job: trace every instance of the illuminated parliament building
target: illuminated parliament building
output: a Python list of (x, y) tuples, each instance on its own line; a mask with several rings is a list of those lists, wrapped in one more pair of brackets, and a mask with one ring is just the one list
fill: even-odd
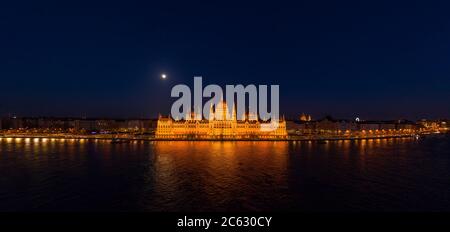
[[(186, 118), (182, 120), (176, 120), (171, 117), (164, 117), (160, 116), (157, 123), (156, 138), (159, 139), (231, 139), (229, 140), (238, 139), (286, 139), (287, 137), (286, 122), (284, 118), (280, 119), (276, 129), (268, 130), (263, 129), (271, 122), (264, 122), (248, 114), (242, 120), (238, 120), (236, 116), (236, 111), (234, 107), (231, 114), (229, 114), (228, 108), (226, 102), (222, 101), (216, 105), (215, 110), (211, 107), (208, 119), (198, 119), (194, 113), (188, 114)], [(230, 115), (232, 116), (227, 119), (226, 115)]]

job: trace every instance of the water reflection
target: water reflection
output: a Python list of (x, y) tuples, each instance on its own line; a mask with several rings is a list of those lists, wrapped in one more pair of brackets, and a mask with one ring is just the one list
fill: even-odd
[[(276, 197), (278, 191), (287, 186), (287, 152), (289, 143), (282, 142), (159, 142), (154, 145), (154, 157), (152, 161), (154, 165), (152, 180), (155, 186), (154, 192), (166, 202), (169, 203), (166, 209), (170, 211), (176, 210), (179, 205), (200, 210), (205, 209), (211, 210), (228, 208), (237, 209), (248, 209), (260, 207), (249, 200), (255, 197), (256, 191), (255, 187), (263, 188), (269, 195), (259, 197)], [(215, 208), (207, 208), (208, 205), (215, 205)]]
[(168, 211), (264, 211), (268, 210), (323, 211), (335, 210), (339, 211), (360, 210), (378, 211), (393, 210), (449, 210), (450, 180), (450, 144), (448, 139), (378, 139), (329, 141), (325, 143), (307, 141), (283, 142), (148, 142), (136, 141), (126, 144), (111, 144), (108, 140), (3, 138), (0, 141), (0, 211), (9, 210), (87, 210)]

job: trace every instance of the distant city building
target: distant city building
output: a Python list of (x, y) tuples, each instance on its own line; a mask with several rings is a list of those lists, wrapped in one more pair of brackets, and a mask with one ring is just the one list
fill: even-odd
[(418, 122), (418, 123), (424, 130), (428, 130), (437, 131), (443, 128), (446, 128), (447, 126), (447, 122), (444, 120), (429, 120), (423, 119)]
[(450, 127), (450, 123), (449, 120), (445, 120), (447, 121), (443, 120), (441, 123), (442, 128), (447, 129)]
[(15, 130), (23, 128), (23, 123), (22, 119), (15, 117), (10, 117), (6, 118), (3, 118), (2, 121), (2, 129), (11, 130)]
[(317, 134), (339, 134), (350, 133), (350, 132), (358, 130), (358, 128), (356, 122), (348, 120), (342, 119), (335, 119), (330, 116), (328, 116), (316, 122), (316, 126), (315, 126)]
[(404, 120), (386, 121), (368, 121), (356, 120), (336, 119), (330, 116), (314, 121), (287, 121), (287, 130), (290, 135), (311, 136), (361, 136), (397, 134), (415, 134), (419, 129), (418, 125), (413, 122)]
[(52, 133), (61, 132), (75, 132), (79, 133), (92, 132), (132, 132), (151, 133), (155, 131), (157, 123), (157, 120), (153, 119), (131, 119), (127, 120), (123, 119), (89, 119), (57, 118), (40, 117), (38, 118), (1, 118), (1, 130), (16, 130), (40, 132)]
[(311, 115), (305, 114), (303, 112), (300, 116), (299, 120), (300, 118), (300, 122), (301, 121), (307, 122), (312, 120), (312, 119)]

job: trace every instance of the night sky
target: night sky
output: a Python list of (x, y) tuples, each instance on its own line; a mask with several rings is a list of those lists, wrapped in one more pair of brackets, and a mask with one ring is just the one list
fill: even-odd
[[(410, 119), (450, 117), (450, 3), (425, 1), (421, 2), (365, 1), (358, 2), (326, 1), (285, 2), (275, 1), (270, 4), (258, 2), (248, 3), (224, 1), (142, 2), (125, 1), (87, 2), (76, 1), (34, 2), (11, 1), (0, 4), (0, 66), (1, 88), (0, 115), (36, 116), (139, 117), (156, 117), (158, 113), (169, 114), (171, 104), (170, 91), (172, 86), (183, 83), (192, 85), (194, 75), (203, 76), (204, 84), (276, 84), (280, 85), (281, 112), (291, 117), (303, 112), (312, 114), (314, 119), (330, 114), (337, 118), (390, 119), (406, 118)], [(165, 81), (160, 78), (161, 72), (169, 75)]]

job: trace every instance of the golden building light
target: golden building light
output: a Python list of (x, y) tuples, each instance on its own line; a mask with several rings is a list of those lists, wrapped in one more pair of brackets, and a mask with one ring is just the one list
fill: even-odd
[[(174, 120), (170, 117), (159, 117), (157, 124), (156, 138), (163, 139), (283, 139), (287, 138), (286, 122), (283, 118), (279, 120), (277, 129), (270, 131), (266, 131), (262, 130), (262, 125), (265, 125), (259, 120), (251, 120), (252, 117), (245, 117), (244, 120), (238, 120), (236, 116), (236, 111), (233, 106), (231, 114), (228, 109), (226, 102), (222, 101), (217, 104), (214, 110), (211, 106), (209, 117), (208, 119), (200, 119), (196, 118), (194, 113), (188, 114), (185, 120)], [(227, 115), (231, 115), (231, 118), (226, 117)]]

